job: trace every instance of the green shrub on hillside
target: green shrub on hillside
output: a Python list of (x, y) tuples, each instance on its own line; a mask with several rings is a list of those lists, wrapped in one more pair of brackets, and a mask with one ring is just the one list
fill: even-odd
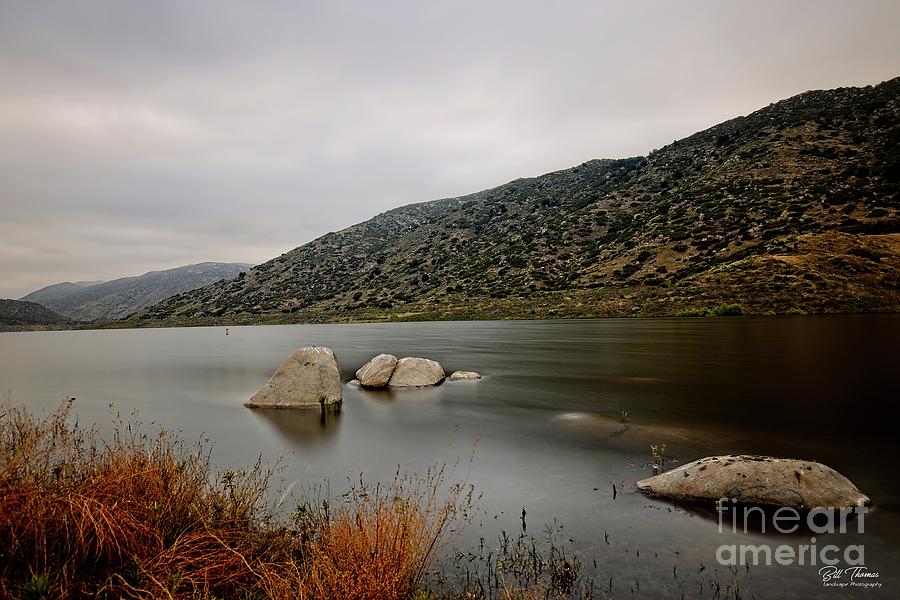
[(741, 306), (737, 304), (728, 304), (724, 303), (719, 305), (712, 310), (712, 313), (717, 316), (743, 316), (743, 310)]
[(721, 316), (743, 316), (743, 310), (741, 306), (737, 304), (729, 304), (723, 303), (713, 308), (705, 307), (689, 307), (678, 312), (676, 316), (683, 317), (698, 317)]

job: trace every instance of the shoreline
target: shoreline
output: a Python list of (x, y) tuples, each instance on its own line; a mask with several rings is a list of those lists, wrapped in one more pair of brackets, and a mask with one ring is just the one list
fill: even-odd
[(168, 320), (137, 323), (122, 321), (77, 324), (70, 326), (0, 326), (0, 333), (17, 333), (40, 332), (119, 330), (186, 328), (241, 327), (300, 325), (364, 325), (371, 324), (467, 322), (503, 322), (514, 321), (531, 322), (617, 320), (649, 321), (654, 320), (686, 320), (764, 318), (866, 316), (871, 315), (900, 315), (900, 307), (877, 310), (836, 312), (745, 312), (739, 315), (695, 314), (658, 314), (558, 316), (524, 317), (489, 315), (483, 318), (413, 318), (357, 319), (303, 320), (266, 319), (256, 320), (233, 320), (211, 321), (193, 319), (185, 320)]

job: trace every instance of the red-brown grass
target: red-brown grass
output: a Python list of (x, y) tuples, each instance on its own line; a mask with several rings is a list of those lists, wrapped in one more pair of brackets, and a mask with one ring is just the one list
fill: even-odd
[(355, 486), (335, 508), (325, 503), (299, 511), (293, 523), (280, 522), (264, 506), (269, 475), (258, 463), (248, 470), (226, 472), (215, 478), (202, 444), (190, 450), (166, 432), (150, 437), (134, 424), (119, 423), (111, 440), (104, 440), (96, 430), (71, 425), (71, 402), (66, 403), (45, 419), (36, 418), (23, 408), (0, 406), (0, 597), (53, 598), (107, 597), (112, 598), (408, 598), (419, 588), (427, 571), (443, 547), (471, 516), (472, 488), (457, 484), (441, 495), (445, 472), (439, 469), (420, 479), (398, 476), (390, 486)]
[(227, 597), (263, 589), (255, 565), (268, 562), (289, 562), (297, 542), (288, 530), (267, 530), (259, 525), (267, 476), (259, 467), (213, 479), (207, 458), (200, 446), (191, 452), (165, 431), (154, 437), (141, 433), (136, 425), (120, 423), (111, 441), (103, 441), (96, 431), (69, 426), (71, 403), (67, 403), (45, 419), (37, 419), (21, 408), (5, 407), (0, 415), (0, 539), (5, 540), (0, 561), (0, 590), (6, 595), (68, 598), (88, 595), (149, 597), (193, 595)]
[(446, 495), (441, 495), (444, 479), (444, 469), (435, 469), (420, 479), (396, 476), (392, 484), (385, 489), (379, 485), (369, 486), (362, 482), (345, 495), (345, 502), (336, 508), (324, 510), (315, 529), (317, 535), (308, 546), (310, 567), (304, 580), (306, 589), (316, 597), (396, 600), (409, 597), (420, 588), (427, 571), (441, 551), (470, 520), (474, 503), (471, 486), (453, 484)]

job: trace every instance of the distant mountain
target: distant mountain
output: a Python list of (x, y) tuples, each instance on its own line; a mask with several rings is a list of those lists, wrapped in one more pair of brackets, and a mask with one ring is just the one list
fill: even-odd
[(21, 299), (49, 306), (54, 302), (62, 299), (88, 287), (102, 283), (104, 281), (85, 281), (83, 282), (66, 282), (50, 285), (33, 292)]
[(0, 299), (0, 327), (26, 327), (64, 325), (68, 321), (65, 317), (37, 303), (18, 300)]
[(119, 319), (162, 300), (221, 280), (235, 277), (249, 269), (252, 265), (244, 264), (206, 262), (162, 271), (153, 271), (137, 277), (127, 277), (105, 282), (62, 283), (49, 286), (24, 296), (22, 300), (37, 302), (76, 321), (99, 321)]
[(135, 324), (335, 321), (397, 319), (577, 317), (581, 316), (666, 315), (733, 302), (749, 313), (900, 311), (900, 226), (898, 220), (900, 181), (900, 82), (899, 78), (874, 86), (808, 92), (716, 126), (639, 157), (616, 160), (593, 160), (575, 167), (466, 196), (404, 206), (306, 244), (250, 270), (246, 275), (171, 298), (133, 316)]

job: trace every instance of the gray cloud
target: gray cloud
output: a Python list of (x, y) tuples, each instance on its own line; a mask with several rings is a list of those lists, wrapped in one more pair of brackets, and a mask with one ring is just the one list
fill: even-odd
[(874, 83), (898, 75), (900, 6), (895, 2), (561, 2), (206, 2), (126, 1), (42, 2), (0, 0), (0, 297), (18, 297), (38, 287), (63, 280), (105, 279), (205, 260), (260, 262), (316, 237), (398, 205), (466, 193), (595, 158), (637, 155), (713, 124), (807, 89)]

